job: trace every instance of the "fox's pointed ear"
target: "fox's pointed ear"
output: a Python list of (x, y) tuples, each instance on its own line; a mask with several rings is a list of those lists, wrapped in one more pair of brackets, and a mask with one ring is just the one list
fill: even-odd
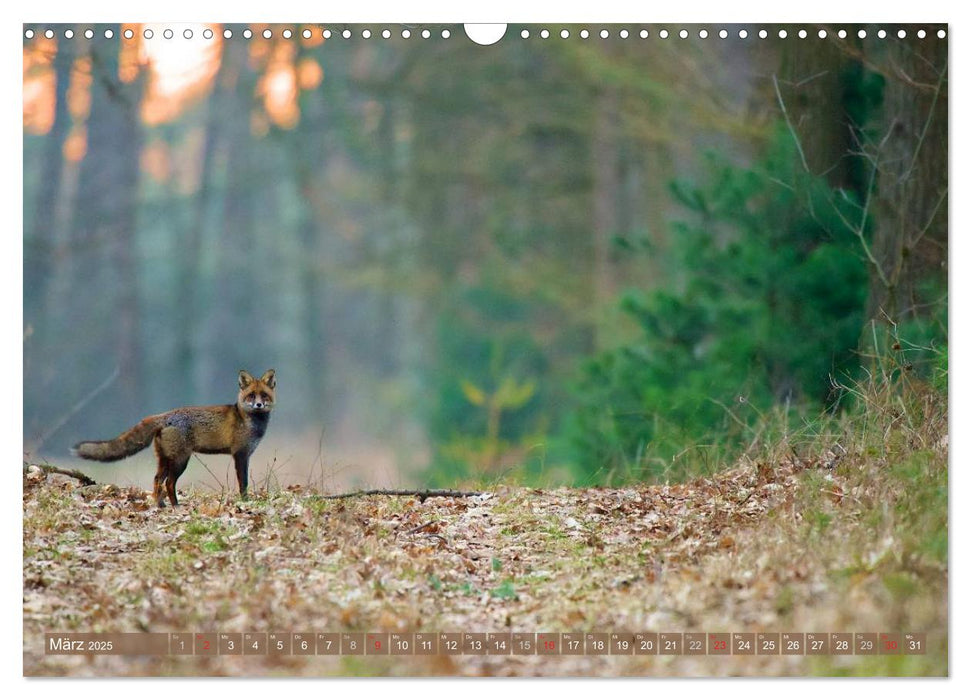
[(275, 369), (269, 369), (262, 375), (261, 380), (263, 382), (271, 389), (275, 388)]
[(240, 370), (238, 379), (240, 388), (244, 388), (255, 380), (248, 372), (244, 370)]

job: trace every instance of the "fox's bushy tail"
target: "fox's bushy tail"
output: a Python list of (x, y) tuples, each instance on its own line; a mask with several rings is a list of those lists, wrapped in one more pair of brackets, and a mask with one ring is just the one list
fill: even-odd
[(157, 415), (146, 418), (133, 427), (114, 439), (105, 441), (84, 441), (77, 444), (72, 448), (72, 454), (86, 459), (105, 462), (116, 461), (135, 454), (148, 446), (162, 427), (164, 415)]

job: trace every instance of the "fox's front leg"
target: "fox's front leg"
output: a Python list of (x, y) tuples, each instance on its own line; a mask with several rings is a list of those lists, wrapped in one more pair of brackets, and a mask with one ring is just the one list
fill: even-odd
[(236, 473), (241, 497), (246, 497), (248, 484), (248, 473), (249, 451), (244, 449), (234, 455)]

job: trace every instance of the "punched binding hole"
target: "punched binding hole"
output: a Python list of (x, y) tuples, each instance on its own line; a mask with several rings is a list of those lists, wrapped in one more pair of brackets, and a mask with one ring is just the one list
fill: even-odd
[[(507, 28), (507, 24), (496, 24), (471, 23), (463, 25), (465, 33), (473, 42), (482, 46), (492, 45), (500, 41), (505, 34)], [(445, 31), (442, 37), (447, 38)], [(522, 37), (526, 38), (528, 34)]]

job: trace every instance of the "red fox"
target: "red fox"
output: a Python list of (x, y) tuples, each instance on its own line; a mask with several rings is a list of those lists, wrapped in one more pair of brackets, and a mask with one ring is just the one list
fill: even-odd
[(148, 417), (113, 440), (80, 442), (72, 448), (72, 453), (86, 459), (107, 462), (119, 460), (137, 453), (153, 441), (158, 462), (154, 483), (153, 496), (158, 507), (165, 507), (165, 492), (173, 507), (178, 505), (175, 483), (185, 470), (193, 452), (209, 454), (231, 454), (234, 459), (240, 494), (245, 497), (248, 484), (248, 461), (265, 433), (275, 398), (275, 371), (270, 369), (257, 379), (244, 370), (239, 373), (239, 391), (236, 404), (199, 407), (185, 407)]

